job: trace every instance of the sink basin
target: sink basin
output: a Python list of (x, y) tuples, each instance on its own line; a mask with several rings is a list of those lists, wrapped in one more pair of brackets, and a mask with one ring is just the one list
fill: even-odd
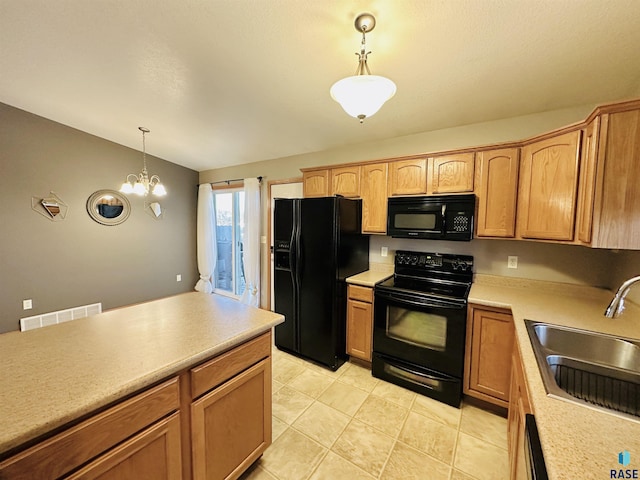
[(624, 415), (629, 415), (638, 420), (640, 416), (640, 341), (636, 340), (532, 321), (525, 320), (526, 325), (543, 381), (548, 394), (580, 403), (585, 403)]

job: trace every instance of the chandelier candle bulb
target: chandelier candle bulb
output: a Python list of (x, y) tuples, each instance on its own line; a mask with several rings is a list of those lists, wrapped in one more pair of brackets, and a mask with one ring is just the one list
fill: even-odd
[(137, 127), (142, 132), (143, 142), (143, 171), (139, 174), (129, 174), (120, 189), (120, 192), (127, 194), (133, 193), (140, 196), (147, 196), (151, 190), (152, 195), (163, 196), (167, 194), (166, 190), (158, 175), (153, 175), (149, 177), (146, 164), (146, 152), (145, 135), (151, 131), (144, 127)]

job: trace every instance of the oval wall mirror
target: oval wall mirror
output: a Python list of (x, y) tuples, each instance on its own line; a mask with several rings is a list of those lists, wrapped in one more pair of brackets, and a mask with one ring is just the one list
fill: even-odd
[(100, 190), (93, 193), (89, 198), (87, 202), (87, 210), (92, 219), (101, 224), (110, 226), (122, 223), (129, 217), (130, 211), (130, 204), (127, 198), (119, 192), (112, 190)]

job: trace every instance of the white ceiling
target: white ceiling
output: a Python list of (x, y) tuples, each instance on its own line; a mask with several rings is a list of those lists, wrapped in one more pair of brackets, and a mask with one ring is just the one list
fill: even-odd
[[(344, 145), (572, 106), (627, 98), (640, 94), (640, 0), (128, 0), (0, 0), (0, 101), (130, 147), (141, 149), (140, 125), (148, 127), (147, 152), (200, 171), (225, 166), (299, 154)], [(328, 92), (332, 83), (355, 72), (360, 36), (353, 26), (354, 18), (363, 11), (375, 14), (378, 26), (367, 37), (371, 73), (387, 76), (397, 84), (398, 94), (362, 125), (344, 113)]]

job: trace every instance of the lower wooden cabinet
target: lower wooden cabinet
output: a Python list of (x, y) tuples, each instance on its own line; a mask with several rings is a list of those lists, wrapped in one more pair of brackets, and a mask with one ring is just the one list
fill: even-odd
[(267, 332), (203, 363), (181, 372), (172, 378), (127, 399), (0, 462), (0, 479), (22, 480), (57, 478), (116, 480), (161, 479), (169, 480), (190, 479), (236, 479), (271, 445), (271, 333)]
[(482, 306), (470, 305), (468, 314), (465, 362), (465, 370), (463, 390), (465, 394), (472, 396), (502, 407), (508, 407), (511, 369), (511, 358), (514, 339), (514, 328), (512, 315), (509, 310), (489, 308)]
[(348, 285), (347, 318), (347, 333), (346, 346), (347, 354), (365, 361), (371, 362), (372, 356), (373, 318), (373, 288), (354, 285)]
[(239, 477), (266, 449), (271, 443), (271, 359), (265, 359), (220, 386), (193, 403), (191, 411), (193, 474), (194, 480), (205, 479), (234, 479)]
[(508, 442), (509, 454), (510, 476), (511, 480), (528, 480), (528, 475), (527, 471), (528, 467), (525, 454), (526, 442), (525, 436), (526, 420), (526, 414), (532, 412), (524, 373), (518, 347), (514, 344), (513, 348), (510, 395), (508, 418)]
[(69, 480), (88, 480), (92, 479), (109, 480), (138, 480), (142, 478), (174, 480), (182, 479), (180, 431), (180, 418), (179, 413), (175, 413), (169, 417), (160, 421), (92, 462), (79, 471), (68, 477)]

